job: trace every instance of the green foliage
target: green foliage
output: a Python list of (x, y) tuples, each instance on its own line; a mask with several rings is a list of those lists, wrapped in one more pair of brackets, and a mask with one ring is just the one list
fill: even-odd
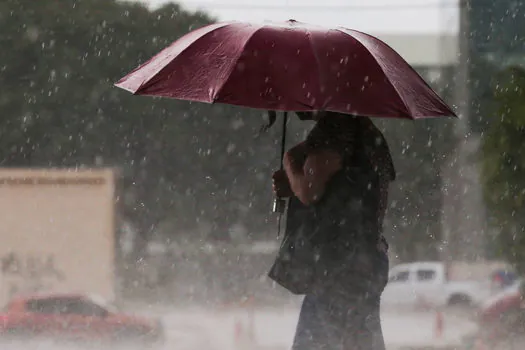
[(525, 148), (523, 144), (525, 137), (525, 70), (520, 68), (512, 67), (499, 74), (492, 101), (493, 109), (493, 120), (483, 137), (483, 175), (484, 197), (490, 212), (491, 221), (498, 233), (495, 240), (496, 246), (500, 255), (515, 263), (521, 271), (525, 271), (525, 173)]

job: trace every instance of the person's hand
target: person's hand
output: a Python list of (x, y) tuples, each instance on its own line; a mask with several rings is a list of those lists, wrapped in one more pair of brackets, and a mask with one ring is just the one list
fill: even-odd
[(279, 170), (274, 172), (272, 176), (272, 188), (274, 193), (278, 198), (282, 198), (291, 197), (293, 193), (290, 187), (289, 181), (285, 171), (283, 170)]

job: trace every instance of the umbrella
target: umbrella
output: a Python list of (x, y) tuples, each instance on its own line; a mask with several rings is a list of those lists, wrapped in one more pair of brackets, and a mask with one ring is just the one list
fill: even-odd
[(117, 86), (138, 95), (160, 96), (209, 103), (223, 103), (267, 110), (294, 111), (322, 110), (375, 117), (389, 117), (413, 119), (456, 115), (404, 59), (384, 42), (370, 35), (354, 30), (343, 28), (327, 29), (290, 20), (284, 23), (269, 23), (257, 24), (238, 22), (227, 22), (210, 25), (193, 31), (179, 39), (116, 83)]
[[(281, 169), (285, 146), (287, 111), (313, 111), (320, 110), (375, 117), (388, 117), (412, 119), (455, 116), (455, 114), (404, 59), (384, 42), (370, 35), (354, 30), (343, 28), (327, 29), (290, 20), (284, 23), (262, 23), (226, 22), (209, 25), (186, 34), (120, 80), (114, 85), (137, 95), (157, 96), (208, 103), (223, 103), (273, 111), (285, 111), (281, 149)], [(284, 212), (284, 201), (275, 201), (273, 211)], [(270, 114), (270, 126), (275, 119), (275, 112)]]

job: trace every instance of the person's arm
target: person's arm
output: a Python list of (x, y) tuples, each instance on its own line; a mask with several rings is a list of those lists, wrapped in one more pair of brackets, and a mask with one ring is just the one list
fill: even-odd
[(320, 199), (324, 193), (327, 183), (334, 174), (342, 168), (342, 158), (338, 153), (330, 149), (318, 149), (307, 152), (305, 146), (292, 149), (284, 155), (284, 168), (288, 177), (291, 189), (296, 197), (305, 205), (311, 205)]

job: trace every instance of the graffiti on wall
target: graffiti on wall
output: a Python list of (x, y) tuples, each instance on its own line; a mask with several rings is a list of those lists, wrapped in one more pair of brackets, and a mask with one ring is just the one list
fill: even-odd
[(65, 274), (56, 264), (54, 254), (20, 254), (12, 252), (0, 257), (0, 266), (2, 274), (2, 280), (9, 296), (12, 296), (21, 293), (30, 293), (41, 292), (52, 289), (54, 285), (65, 280)]

